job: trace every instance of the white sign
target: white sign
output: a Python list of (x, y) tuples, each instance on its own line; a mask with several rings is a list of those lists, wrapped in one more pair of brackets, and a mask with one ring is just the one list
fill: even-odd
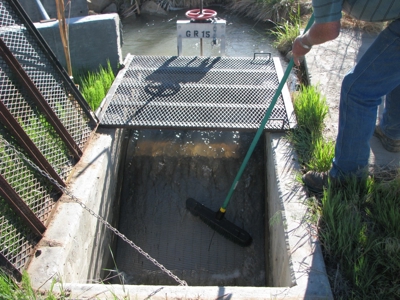
[(177, 31), (178, 37), (185, 38), (214, 38), (221, 39), (225, 37), (226, 20), (222, 20), (218, 19), (211, 22), (192, 22), (189, 20), (177, 20)]
[(213, 19), (208, 22), (193, 22), (189, 20), (178, 20), (177, 23), (178, 52), (178, 56), (182, 51), (182, 38), (213, 39), (221, 39), (221, 53), (224, 53), (225, 40), (226, 20), (218, 19)]

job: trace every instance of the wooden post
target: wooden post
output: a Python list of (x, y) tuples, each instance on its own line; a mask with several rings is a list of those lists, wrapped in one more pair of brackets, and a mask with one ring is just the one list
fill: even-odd
[(140, 10), (138, 1), (136, 0), (135, 1), (136, 5), (137, 13), (140, 14)]
[(67, 70), (68, 74), (72, 79), (72, 69), (70, 56), (69, 45), (69, 41), (67, 25), (65, 20), (64, 5), (64, 0), (55, 0), (56, 4), (57, 12), (57, 17), (59, 22), (60, 34), (66, 60)]

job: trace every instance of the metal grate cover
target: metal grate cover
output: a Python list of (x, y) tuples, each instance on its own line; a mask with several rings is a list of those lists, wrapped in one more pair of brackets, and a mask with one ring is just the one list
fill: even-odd
[[(99, 112), (100, 125), (108, 127), (153, 128), (170, 128), (236, 130), (257, 130), (270, 104), (279, 84), (279, 80), (283, 74), (279, 59), (272, 58), (193, 57), (175, 56), (171, 57), (155, 56), (127, 56), (125, 68), (118, 75), (113, 86), (104, 101)], [(293, 109), (288, 91), (285, 87), (277, 102), (267, 123), (265, 129), (271, 131), (287, 130), (293, 127)]]

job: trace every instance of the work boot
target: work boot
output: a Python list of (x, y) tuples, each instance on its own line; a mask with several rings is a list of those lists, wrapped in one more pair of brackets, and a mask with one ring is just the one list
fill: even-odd
[(316, 194), (322, 194), (324, 190), (328, 188), (328, 180), (329, 176), (328, 172), (324, 172), (308, 171), (307, 173), (302, 176), (302, 180), (309, 192)]
[(374, 136), (375, 136), (380, 140), (383, 146), (387, 151), (392, 152), (399, 152), (400, 150), (400, 140), (395, 140), (388, 137), (383, 133), (379, 125), (375, 127)]

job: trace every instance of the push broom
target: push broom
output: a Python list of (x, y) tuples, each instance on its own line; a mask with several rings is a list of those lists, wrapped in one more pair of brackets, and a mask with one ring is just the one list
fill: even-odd
[[(252, 243), (252, 238), (250, 234), (225, 218), (226, 209), (233, 193), (254, 150), (256, 146), (274, 107), (292, 69), (294, 64), (293, 58), (292, 57), (272, 100), (249, 148), (229, 191), (220, 209), (216, 212), (208, 208), (199, 202), (192, 198), (188, 198), (186, 201), (186, 207), (194, 216), (198, 216), (208, 225), (223, 236), (242, 246), (248, 246)], [(312, 15), (304, 31), (305, 32), (310, 28), (314, 21), (314, 16)]]

